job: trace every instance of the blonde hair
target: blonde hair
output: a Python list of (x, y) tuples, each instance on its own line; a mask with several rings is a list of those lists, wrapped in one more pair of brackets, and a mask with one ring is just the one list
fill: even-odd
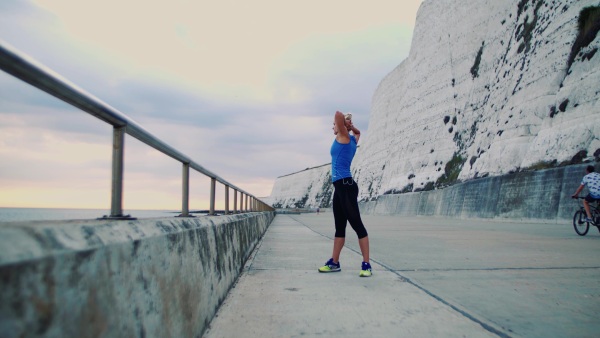
[(352, 113), (348, 113), (346, 114), (345, 115), (345, 120), (347, 120), (351, 121), (352, 119)]

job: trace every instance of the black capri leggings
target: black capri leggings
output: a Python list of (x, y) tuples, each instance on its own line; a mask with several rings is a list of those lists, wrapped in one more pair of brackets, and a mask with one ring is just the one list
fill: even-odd
[(335, 189), (333, 197), (333, 211), (335, 223), (335, 237), (345, 237), (345, 230), (348, 221), (356, 233), (359, 239), (369, 236), (361, 219), (357, 199), (359, 190), (357, 185), (351, 177), (338, 180), (333, 183)]

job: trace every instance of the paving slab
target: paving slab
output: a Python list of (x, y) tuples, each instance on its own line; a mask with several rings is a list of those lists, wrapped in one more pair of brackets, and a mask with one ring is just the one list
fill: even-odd
[[(512, 222), (508, 220), (474, 219), (459, 219), (432, 217), (363, 216), (370, 238), (372, 260), (400, 276), (441, 302), (448, 304), (464, 315), (500, 331), (500, 335), (519, 337), (597, 337), (600, 330), (600, 261), (600, 232), (593, 226), (585, 237), (577, 236), (569, 221), (553, 224)], [(322, 236), (332, 236), (331, 214), (320, 215), (303, 214), (294, 218)], [(345, 245), (350, 249), (358, 252), (358, 245), (350, 236)]]
[[(358, 276), (362, 256), (349, 247), (344, 249), (341, 256), (342, 272), (319, 274), (316, 269), (331, 256), (332, 240), (324, 233), (313, 230), (304, 221), (308, 215), (278, 215), (248, 262), (242, 274), (211, 323), (204, 337), (312, 337), (316, 336), (337, 337), (491, 337), (502, 335), (501, 331), (486, 323), (481, 322), (438, 298), (391, 270), (373, 261), (374, 275), (370, 278), (362, 278)], [(332, 232), (332, 218), (322, 214), (313, 220), (320, 224), (331, 223), (327, 232)], [(348, 242), (357, 239), (349, 237)]]

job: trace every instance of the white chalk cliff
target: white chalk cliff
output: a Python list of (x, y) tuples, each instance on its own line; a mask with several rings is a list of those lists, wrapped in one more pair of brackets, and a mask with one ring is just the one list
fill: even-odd
[[(435, 189), (474, 178), (598, 160), (600, 156), (600, 60), (598, 30), (600, 23), (600, 3), (588, 0), (425, 0), (419, 9), (409, 56), (381, 81), (373, 96), (368, 131), (362, 139), (351, 169), (361, 190), (359, 199), (366, 200), (385, 194)], [(313, 173), (294, 174), (276, 179), (269, 201), (277, 206), (289, 206), (289, 200), (302, 201), (307, 206), (328, 205), (331, 194), (304, 190), (291, 192), (290, 184), (314, 189), (325, 181), (324, 165)], [(304, 181), (314, 179), (314, 185)]]
[(328, 207), (331, 201), (333, 190), (333, 186), (331, 182), (331, 165), (327, 164), (318, 167), (308, 168), (302, 171), (276, 178), (270, 197), (264, 199), (265, 202), (279, 208), (305, 208)]

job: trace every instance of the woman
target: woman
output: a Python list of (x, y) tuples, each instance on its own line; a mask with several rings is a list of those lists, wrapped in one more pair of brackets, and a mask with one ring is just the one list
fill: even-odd
[(332, 257), (320, 268), (318, 272), (337, 272), (342, 270), (339, 261), (340, 254), (345, 242), (345, 232), (348, 221), (357, 235), (363, 259), (359, 277), (370, 277), (372, 273), (369, 258), (369, 244), (368, 235), (361, 219), (357, 201), (358, 187), (351, 175), (350, 167), (357, 148), (357, 143), (360, 137), (360, 131), (352, 125), (351, 114), (344, 116), (341, 112), (335, 111), (333, 130), (335, 137), (330, 151), (332, 156), (331, 173), (334, 187), (333, 204), (333, 210), (335, 225), (335, 234)]

